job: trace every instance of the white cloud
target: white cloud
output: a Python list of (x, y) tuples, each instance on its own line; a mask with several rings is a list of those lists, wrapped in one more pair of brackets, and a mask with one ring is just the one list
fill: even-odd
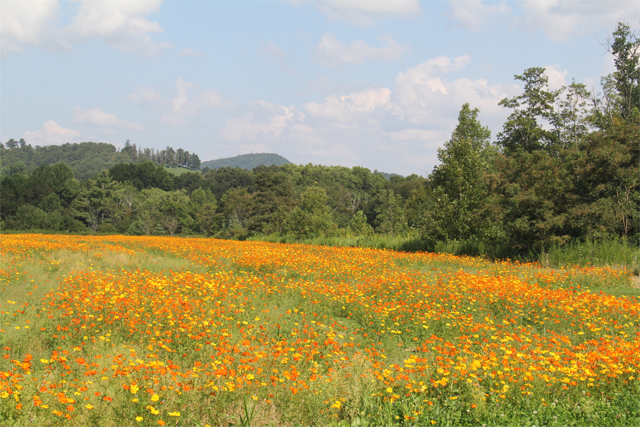
[(611, 30), (619, 20), (636, 20), (639, 15), (639, 7), (637, 1), (614, 0), (602, 1), (578, 0), (571, 1), (561, 0), (523, 0), (521, 6), (524, 12), (524, 16), (516, 21), (517, 25), (521, 25), (531, 31), (541, 30), (549, 39), (559, 41), (564, 40), (575, 33), (589, 34), (599, 29)]
[(449, 15), (455, 22), (472, 31), (491, 25), (494, 21), (499, 20), (503, 21), (518, 29), (524, 29), (531, 32), (540, 31), (550, 39), (556, 41), (562, 41), (575, 34), (591, 34), (598, 30), (612, 30), (618, 21), (635, 21), (638, 17), (638, 5), (637, 0), (610, 0), (604, 1), (582, 0), (522, 0), (516, 3), (513, 7), (505, 1), (499, 3), (487, 2), (480, 0), (449, 0), (450, 7)]
[(295, 120), (300, 121), (305, 117), (292, 106), (288, 107), (280, 106), (261, 100), (252, 103), (250, 111), (241, 117), (227, 119), (226, 124), (226, 128), (221, 131), (222, 137), (228, 140), (235, 141), (246, 141), (253, 142), (257, 141), (259, 137), (273, 139), (279, 137), (283, 130), (291, 123)]
[(486, 4), (479, 0), (449, 0), (451, 8), (448, 15), (456, 22), (471, 31), (474, 32), (483, 27), (488, 26), (497, 19), (503, 17), (508, 17), (511, 11), (511, 7), (504, 2), (497, 4)]
[[(520, 93), (521, 89), (514, 85), (490, 84), (484, 79), (472, 80), (465, 78), (446, 79), (451, 74), (464, 68), (470, 61), (468, 54), (455, 58), (442, 56), (428, 60), (397, 74), (394, 88), (381, 87), (352, 91), (345, 94), (335, 93), (321, 100), (301, 105), (301, 115), (295, 107), (284, 107), (262, 102), (253, 105), (250, 112), (228, 120), (222, 136), (245, 150), (258, 144), (265, 149), (304, 159), (310, 156), (324, 164), (361, 165), (396, 173), (428, 173), (437, 162), (436, 151), (450, 136), (456, 124), (461, 105), (469, 101), (472, 108), (479, 108), (481, 121), (496, 133), (510, 112), (497, 104), (500, 100)], [(554, 68), (561, 78), (564, 72)]]
[(48, 41), (50, 35), (53, 31), (53, 23), (59, 8), (58, 0), (2, 0), (0, 3), (0, 22), (1, 54), (4, 56), (10, 53), (18, 53), (24, 51), (25, 47), (30, 46), (37, 46)]
[(69, 142), (78, 142), (80, 136), (80, 132), (76, 130), (68, 129), (63, 128), (52, 120), (48, 120), (44, 124), (42, 129), (35, 131), (28, 131), (22, 136), (28, 144), (37, 145), (57, 145)]
[(448, 85), (440, 78), (447, 73), (459, 70), (465, 67), (470, 61), (470, 55), (466, 55), (455, 58), (452, 62), (449, 57), (443, 56), (437, 57), (424, 62), (397, 75), (395, 81), (396, 83), (395, 98), (401, 107), (401, 115), (410, 117), (412, 121), (420, 121), (424, 119), (416, 117), (416, 111), (428, 111), (427, 107), (429, 102), (443, 102), (444, 98), (449, 98), (450, 85)]
[(150, 34), (162, 32), (162, 28), (158, 23), (147, 20), (148, 15), (159, 11), (162, 0), (80, 0), (79, 12), (72, 18), (72, 23), (60, 30), (63, 38), (73, 41), (86, 41), (96, 39), (101, 39), (111, 46), (122, 51), (146, 54), (156, 54), (162, 49), (173, 47), (173, 45), (151, 39)]
[[(2, 54), (6, 55), (13, 52), (19, 53), (29, 46), (71, 49), (74, 43), (101, 40), (112, 47), (123, 51), (151, 55), (174, 46), (169, 43), (157, 41), (151, 38), (151, 35), (164, 31), (157, 22), (148, 20), (148, 15), (158, 12), (163, 0), (76, 0), (77, 7), (65, 7), (63, 11), (71, 10), (76, 13), (71, 16), (61, 16), (59, 0), (1, 0), (0, 5), (0, 33), (2, 37)], [(60, 28), (55, 25), (58, 19), (70, 20), (69, 24)]]
[(143, 130), (140, 124), (121, 119), (120, 119), (114, 114), (105, 112), (100, 108), (98, 107), (86, 110), (76, 106), (73, 121), (79, 124), (101, 128), (104, 133), (113, 133), (115, 129)]
[(303, 110), (312, 118), (326, 120), (341, 123), (346, 123), (353, 122), (356, 116), (374, 112), (379, 107), (384, 108), (389, 102), (391, 95), (391, 89), (384, 88), (373, 89), (365, 91), (351, 93), (348, 95), (337, 96), (333, 95), (327, 98), (321, 103), (312, 102), (304, 105)]
[(403, 54), (409, 50), (409, 47), (400, 45), (390, 36), (380, 37), (385, 44), (379, 47), (372, 46), (361, 40), (353, 42), (348, 46), (341, 42), (334, 34), (326, 33), (316, 47), (313, 54), (316, 61), (320, 64), (326, 67), (334, 67), (344, 65), (349, 65), (360, 64), (366, 61), (373, 60), (394, 60), (400, 58)]
[(178, 78), (174, 84), (175, 94), (172, 98), (165, 98), (157, 88), (149, 87), (137, 87), (126, 97), (130, 102), (147, 106), (148, 107), (163, 112), (161, 116), (161, 122), (174, 126), (185, 126), (189, 124), (188, 117), (199, 114), (208, 109), (224, 107), (226, 104), (223, 98), (214, 90), (210, 89), (202, 91), (194, 96), (190, 96), (190, 92), (197, 88), (197, 84), (184, 81), (182, 78)]
[(365, 26), (374, 24), (377, 19), (395, 16), (400, 16), (405, 17), (417, 15), (421, 13), (421, 8), (418, 0), (328, 0), (324, 1), (313, 2), (317, 8), (322, 12), (332, 21), (342, 20), (358, 26)]
[(569, 70), (560, 70), (558, 65), (548, 65), (544, 67), (545, 69), (545, 73), (549, 79), (548, 82), (550, 90), (555, 90), (559, 89), (563, 86), (566, 86), (567, 84), (566, 78)]
[(204, 55), (199, 51), (195, 49), (191, 48), (187, 48), (185, 47), (176, 55), (181, 56), (186, 56), (199, 57), (203, 57)]

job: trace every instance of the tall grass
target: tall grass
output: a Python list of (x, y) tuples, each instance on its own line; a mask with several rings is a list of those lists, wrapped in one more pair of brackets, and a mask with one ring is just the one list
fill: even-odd
[(433, 245), (428, 245), (415, 234), (411, 234), (403, 236), (376, 235), (362, 236), (341, 236), (321, 237), (297, 239), (290, 235), (270, 234), (272, 235), (255, 235), (247, 239), (277, 243), (291, 243), (312, 244), (325, 246), (358, 247), (410, 252), (421, 251), (458, 255), (477, 256), (491, 260), (495, 260), (508, 258), (521, 261), (539, 261), (543, 267), (554, 268), (570, 265), (589, 266), (617, 267), (629, 269), (637, 276), (640, 271), (640, 247), (626, 239), (612, 238), (605, 240), (574, 240), (562, 246), (555, 245), (543, 252), (530, 251), (516, 253), (506, 245), (488, 245), (481, 241), (462, 241), (456, 240), (440, 241)]
[(563, 246), (553, 246), (545, 253), (539, 254), (539, 260), (543, 266), (550, 267), (556, 267), (564, 265), (580, 265), (609, 266), (614, 267), (618, 266), (632, 270), (635, 275), (639, 275), (640, 265), (640, 247), (626, 239), (609, 239), (597, 241), (592, 240), (580, 241), (573, 241)]

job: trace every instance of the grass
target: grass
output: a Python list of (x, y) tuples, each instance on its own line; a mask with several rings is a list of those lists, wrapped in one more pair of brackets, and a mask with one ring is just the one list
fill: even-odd
[(411, 252), (424, 251), (439, 253), (446, 253), (454, 255), (479, 256), (492, 260), (496, 260), (508, 258), (525, 262), (539, 262), (543, 267), (552, 268), (559, 268), (565, 266), (585, 266), (616, 267), (630, 269), (636, 277), (640, 271), (640, 247), (626, 239), (618, 239), (614, 238), (596, 241), (592, 240), (581, 241), (575, 240), (570, 242), (563, 246), (553, 246), (543, 253), (534, 252), (515, 254), (505, 246), (491, 247), (486, 245), (482, 242), (471, 242), (457, 241), (437, 242), (434, 247), (428, 247), (415, 233), (404, 236), (373, 235), (367, 236), (341, 236), (321, 237), (297, 239), (289, 235), (272, 234), (274, 235), (257, 235), (249, 238), (249, 240), (291, 244), (296, 243), (328, 246), (369, 248)]
[(633, 244), (626, 239), (611, 239), (599, 241), (587, 240), (582, 242), (580, 241), (573, 241), (561, 247), (557, 246), (550, 248), (548, 252), (543, 254), (539, 257), (542, 265), (549, 267), (556, 267), (564, 265), (584, 265), (607, 266), (626, 268), (632, 270), (634, 275), (638, 276), (640, 269), (640, 248), (637, 244)]
[(198, 173), (199, 171), (186, 168), (182, 167), (172, 167), (164, 166), (165, 171), (166, 171), (174, 175), (179, 176), (186, 173), (194, 172)]
[(504, 262), (445, 254), (405, 253), (383, 250), (160, 237), (10, 235), (0, 236), (0, 340), (4, 358), (0, 359), (0, 425), (52, 425), (349, 426), (403, 425), (472, 426), (634, 426), (640, 423), (640, 384), (634, 371), (640, 362), (639, 324), (640, 302), (636, 298), (600, 294), (596, 288), (619, 293), (629, 284), (629, 270), (617, 268), (546, 268), (532, 263)]

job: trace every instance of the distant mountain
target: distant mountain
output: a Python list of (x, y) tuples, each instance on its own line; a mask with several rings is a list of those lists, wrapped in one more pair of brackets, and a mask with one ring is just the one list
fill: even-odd
[(375, 170), (374, 173), (377, 173), (385, 177), (386, 180), (390, 180), (393, 176), (394, 177), (404, 178), (404, 176), (394, 173), (390, 173), (382, 172)]
[(211, 169), (216, 169), (224, 167), (238, 167), (244, 169), (251, 170), (260, 165), (270, 166), (272, 165), (281, 166), (285, 164), (290, 164), (291, 162), (285, 158), (275, 153), (252, 153), (228, 158), (224, 158), (202, 162), (201, 165), (201, 169), (207, 167)]

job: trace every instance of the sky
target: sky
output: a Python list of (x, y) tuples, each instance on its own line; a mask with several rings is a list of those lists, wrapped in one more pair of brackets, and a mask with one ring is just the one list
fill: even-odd
[(170, 146), (197, 153), (202, 161), (251, 153), (275, 152), (298, 164), (361, 166), (384, 172), (427, 176), (438, 162), (437, 151), (450, 137), (464, 102), (480, 110), (479, 120), (490, 128), (494, 140), (510, 112), (497, 103), (522, 92), (522, 84), (513, 77), (531, 67), (545, 67), (552, 89), (577, 81), (598, 92), (600, 77), (614, 71), (613, 59), (604, 46), (620, 20), (628, 23), (632, 29), (640, 29), (640, 2), (634, 1), (531, 0), (507, 1), (327, 0), (323, 1), (111, 0), (0, 0), (0, 139), (23, 138), (33, 146), (91, 141), (112, 143), (121, 149), (127, 140), (138, 146), (160, 149)]

